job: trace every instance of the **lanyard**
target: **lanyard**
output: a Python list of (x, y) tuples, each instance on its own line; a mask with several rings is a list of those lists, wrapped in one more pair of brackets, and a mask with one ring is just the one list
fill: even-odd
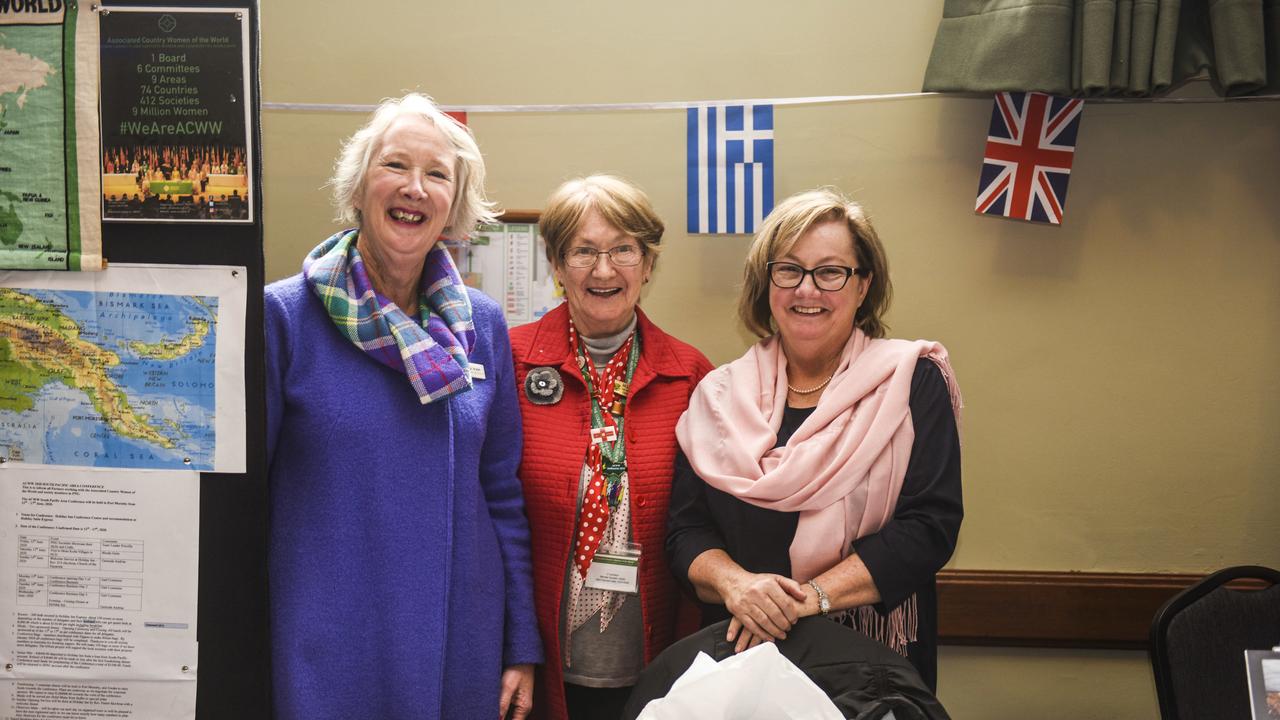
[[(623, 380), (616, 378), (618, 368), (615, 363), (620, 352), (613, 357), (598, 376), (582, 345), (581, 339), (573, 328), (578, 363), (591, 403), (592, 444), (598, 446), (600, 454), (600, 469), (606, 485), (606, 496), (610, 509), (616, 508), (621, 501), (621, 478), (626, 469), (624, 430), (624, 409), (641, 350), (640, 334), (635, 331), (626, 343), (629, 347)], [(613, 400), (607, 413), (602, 405), (610, 398), (606, 392), (608, 388), (612, 390)], [(613, 377), (612, 388), (602, 386)]]

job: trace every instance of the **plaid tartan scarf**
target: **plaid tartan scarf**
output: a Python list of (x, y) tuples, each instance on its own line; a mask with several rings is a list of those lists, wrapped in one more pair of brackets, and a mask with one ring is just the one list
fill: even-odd
[(383, 364), (406, 374), (423, 405), (472, 389), (467, 356), (474, 346), (475, 336), (470, 299), (448, 251), (438, 242), (426, 256), (422, 277), (418, 311), (421, 319), (414, 318), (373, 288), (356, 244), (358, 230), (348, 230), (337, 233), (316, 247), (303, 262), (303, 273), (307, 282), (322, 302), (339, 331), (359, 348)]

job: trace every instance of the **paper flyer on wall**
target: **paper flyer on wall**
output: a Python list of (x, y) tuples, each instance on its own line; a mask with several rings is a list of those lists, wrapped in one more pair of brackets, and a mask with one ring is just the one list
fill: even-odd
[(253, 218), (253, 183), (251, 113), (249, 89), (249, 19), (245, 8), (105, 7), (99, 11), (101, 41), (102, 215), (106, 221), (179, 222), (250, 222)]
[(244, 355), (247, 273), (243, 267), (117, 264), (100, 273), (0, 272), (0, 457), (12, 463), (209, 471), (244, 473), (246, 444)]
[(102, 266), (97, 106), (98, 90), (98, 27), (89, 4), (62, 0), (42, 0), (38, 2), (6, 2), (0, 5), (0, 122), (0, 268), (47, 270), (101, 270)]
[[(87, 469), (51, 468), (6, 463), (0, 467), (0, 606), (4, 621), (0, 636), (0, 661), (4, 668), (0, 690), (0, 718), (30, 720), (55, 717), (98, 718), (194, 718), (197, 665), (197, 614), (199, 538), (199, 474), (194, 472), (99, 472)], [(63, 715), (69, 707), (80, 714)]]
[(534, 224), (513, 223), (482, 225), (472, 236), (471, 241), (460, 249), (458, 264), (465, 283), (482, 291), (500, 303), (509, 326), (513, 326), (538, 320), (563, 300), (557, 291), (545, 253), (545, 245)]
[(145, 681), (108, 682), (27, 680), (4, 683), (9, 687), (0, 686), (0, 691), (6, 691), (6, 699), (0, 702), (0, 713), (9, 710), (9, 715), (0, 715), (5, 720), (194, 720), (197, 688), (195, 682)]

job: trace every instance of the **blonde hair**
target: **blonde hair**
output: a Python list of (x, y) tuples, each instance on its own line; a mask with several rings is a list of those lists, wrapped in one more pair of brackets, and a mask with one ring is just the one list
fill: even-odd
[(563, 182), (551, 195), (540, 217), (539, 230), (545, 242), (547, 258), (554, 267), (561, 267), (564, 253), (578, 232), (588, 210), (596, 210), (607, 222), (639, 241), (643, 254), (656, 258), (660, 251), (660, 242), (665, 229), (664, 224), (653, 209), (647, 195), (638, 187), (626, 180), (612, 175), (595, 174)]
[(747, 254), (743, 287), (739, 301), (738, 315), (748, 330), (762, 338), (775, 332), (769, 301), (770, 280), (767, 264), (790, 251), (800, 236), (817, 224), (830, 221), (845, 222), (853, 238), (854, 252), (858, 267), (870, 270), (870, 285), (863, 302), (855, 313), (854, 325), (873, 338), (883, 337), (888, 327), (882, 317), (887, 312), (892, 294), (885, 251), (862, 207), (833, 188), (820, 188), (791, 196), (777, 205), (764, 220)]
[(444, 113), (429, 96), (418, 93), (410, 93), (400, 98), (383, 100), (364, 125), (344, 143), (329, 181), (338, 221), (359, 225), (362, 221), (361, 213), (355, 206), (356, 200), (363, 191), (365, 177), (382, 144), (384, 137), (397, 119), (407, 115), (420, 117), (439, 129), (456, 153), (457, 161), (454, 170), (454, 195), (444, 234), (451, 239), (464, 239), (481, 223), (495, 221), (496, 205), (487, 199), (484, 188), (485, 165), (470, 129)]

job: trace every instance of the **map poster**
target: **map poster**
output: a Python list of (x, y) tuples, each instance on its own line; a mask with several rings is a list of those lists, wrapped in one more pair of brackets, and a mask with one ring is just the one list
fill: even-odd
[(249, 26), (245, 9), (105, 7), (98, 12), (101, 37), (102, 217), (109, 221), (174, 222), (249, 222), (253, 220), (250, 115), (248, 75)]
[(101, 270), (103, 266), (99, 199), (97, 98), (98, 30), (88, 5), (66, 0), (0, 0), (0, 268), (43, 270)]
[(240, 473), (246, 470), (244, 355), (247, 274), (244, 268), (221, 266), (115, 265), (100, 273), (0, 272), (0, 460), (13, 463), (147, 469), (169, 469)]

